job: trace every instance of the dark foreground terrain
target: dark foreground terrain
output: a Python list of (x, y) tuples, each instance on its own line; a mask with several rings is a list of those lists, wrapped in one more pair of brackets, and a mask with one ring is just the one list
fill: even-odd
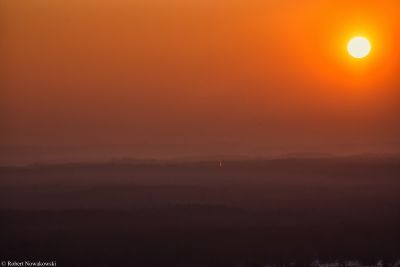
[(2, 167), (0, 182), (0, 260), (21, 261), (57, 261), (57, 266), (261, 266), (268, 264), (306, 265), (317, 259), (323, 262), (354, 260), (370, 264), (378, 262), (393, 263), (400, 259), (400, 160), (395, 158), (328, 158), (324, 159), (293, 159), (261, 161), (238, 161), (224, 162), (220, 168), (218, 162), (184, 163), (138, 162), (99, 164), (73, 164), (48, 166)]

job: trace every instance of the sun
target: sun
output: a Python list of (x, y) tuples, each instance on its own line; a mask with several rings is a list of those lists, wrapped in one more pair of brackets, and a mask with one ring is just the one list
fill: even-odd
[(370, 54), (371, 50), (371, 46), (370, 42), (367, 38), (360, 36), (358, 36), (353, 38), (348, 42), (347, 49), (349, 54), (353, 57), (359, 59), (364, 58)]

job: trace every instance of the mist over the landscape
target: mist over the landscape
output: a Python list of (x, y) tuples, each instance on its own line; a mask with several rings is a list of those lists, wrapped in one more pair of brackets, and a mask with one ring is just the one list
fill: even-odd
[(400, 256), (399, 240), (400, 236), (399, 189), (400, 158), (381, 158), (355, 157), (353, 158), (293, 159), (235, 161), (171, 162), (154, 162), (138, 161), (90, 164), (39, 165), (23, 167), (1, 167), (2, 178), (0, 186), (0, 207), (2, 218), (0, 232), (2, 238), (1, 249), (3, 258), (12, 259), (26, 258), (47, 261), (55, 260), (63, 266), (261, 266), (268, 265), (283, 266), (289, 263), (293, 266), (305, 266), (336, 262), (342, 266), (370, 266), (379, 262), (388, 266), (397, 266)]

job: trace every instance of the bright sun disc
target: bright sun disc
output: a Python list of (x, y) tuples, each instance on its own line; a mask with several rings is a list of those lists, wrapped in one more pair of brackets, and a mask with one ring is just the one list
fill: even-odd
[(371, 50), (371, 45), (368, 39), (367, 38), (358, 36), (359, 37), (355, 37), (349, 41), (347, 48), (348, 52), (352, 57), (357, 58), (362, 58), (367, 57)]

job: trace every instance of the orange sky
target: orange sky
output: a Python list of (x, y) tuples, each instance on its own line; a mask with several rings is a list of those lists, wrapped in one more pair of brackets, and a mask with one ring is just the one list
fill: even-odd
[[(318, 151), (338, 153), (381, 152), (397, 152), (400, 148), (398, 114), (400, 82), (400, 2), (396, 0), (364, 1), (292, 0), (283, 1), (239, 0), (189, 0), (118, 0), (114, 1), (76, 0), (14, 0), (1, 2), (0, 84), (1, 88), (0, 117), (1, 129), (0, 146), (63, 146), (132, 145), (151, 146), (146, 155), (158, 156), (157, 145), (164, 148), (163, 153), (172, 155), (227, 154), (267, 155), (271, 153), (305, 152)], [(346, 42), (354, 35), (362, 34), (371, 39), (373, 50), (369, 57), (361, 61), (350, 58), (346, 52)], [(135, 148), (128, 152), (135, 155)]]

